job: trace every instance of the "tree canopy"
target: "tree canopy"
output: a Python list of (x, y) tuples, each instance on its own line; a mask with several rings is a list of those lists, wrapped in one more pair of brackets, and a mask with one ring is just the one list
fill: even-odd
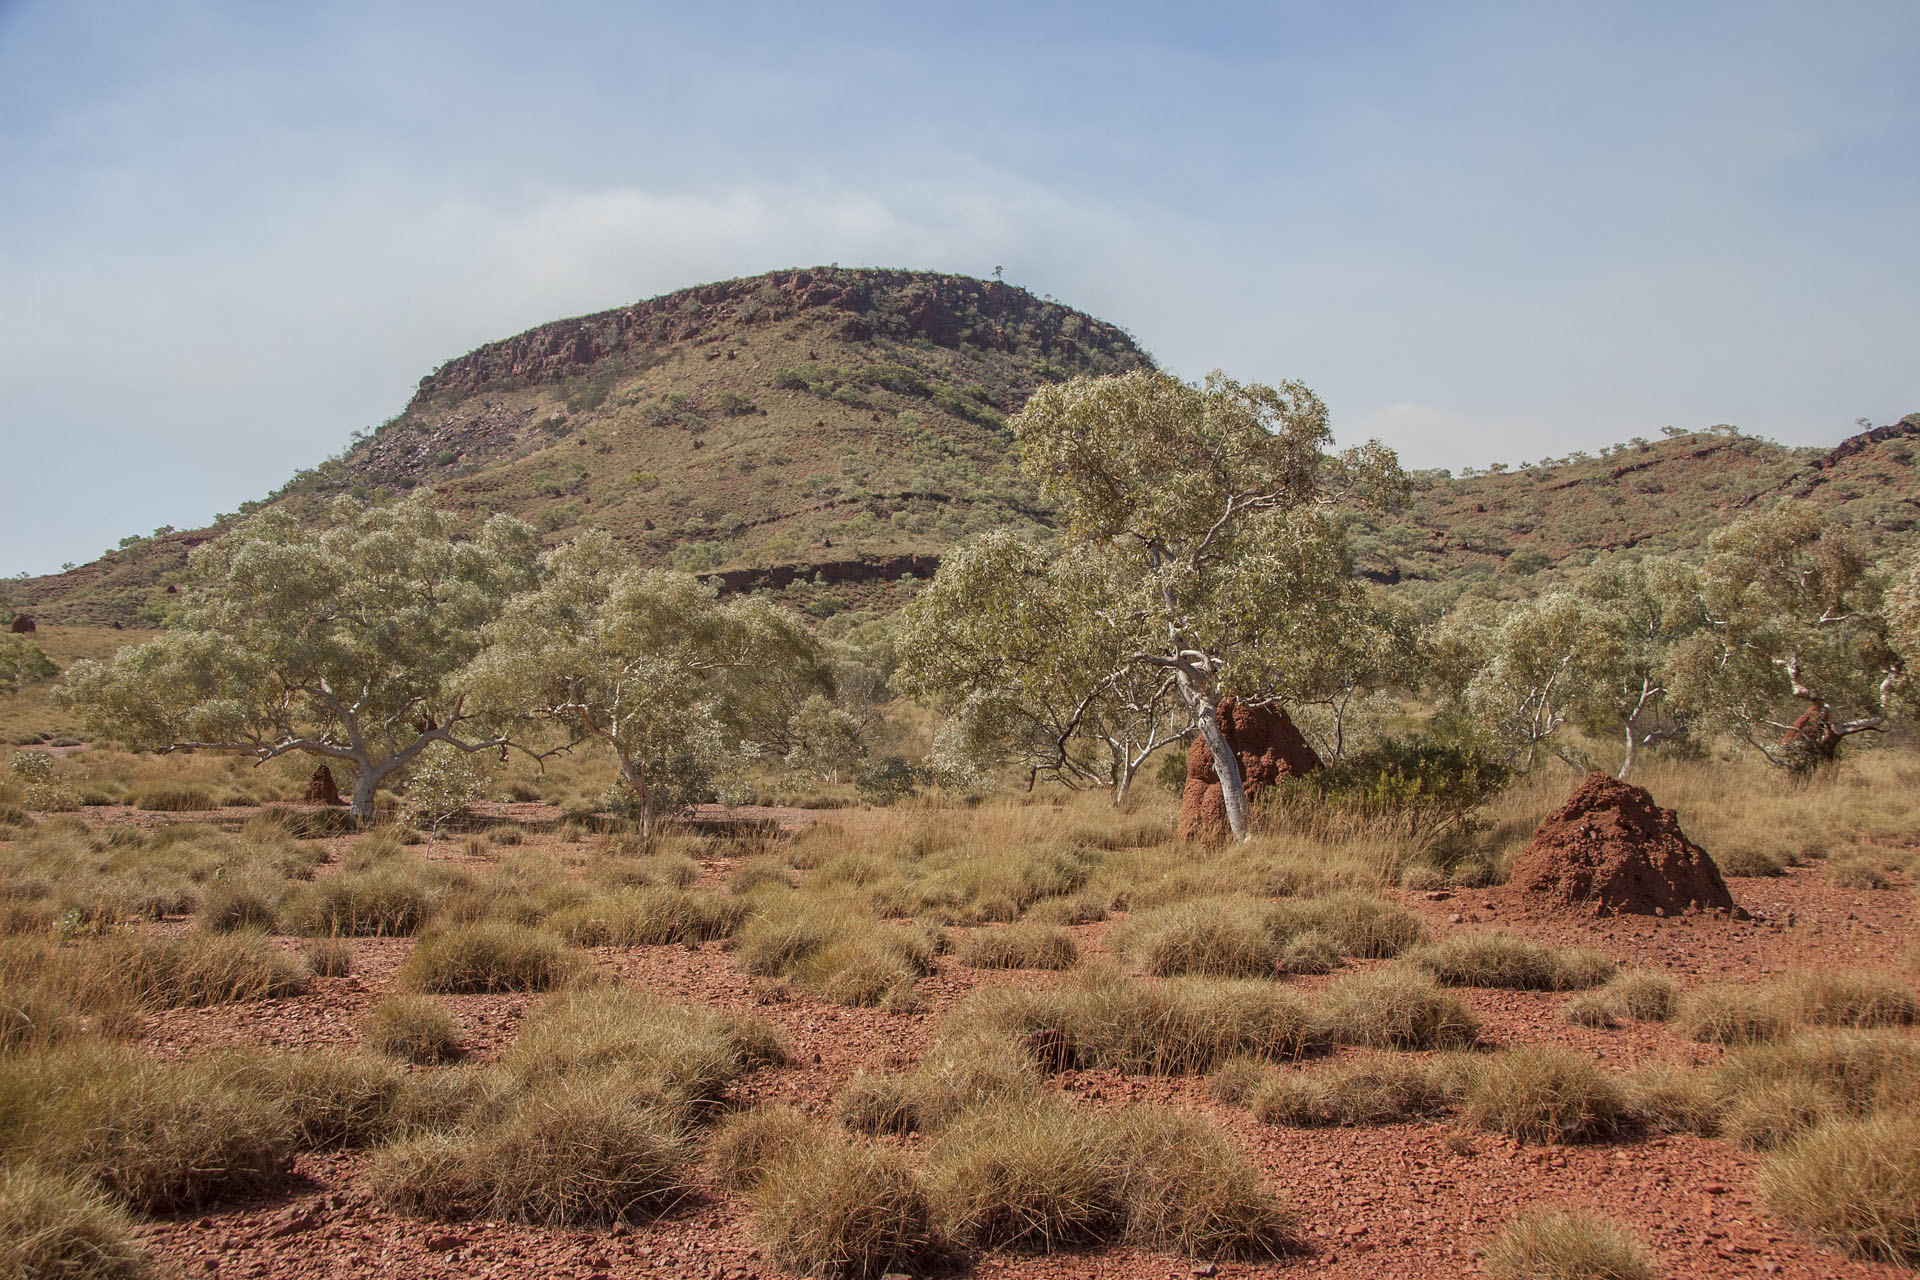
[(512, 594), (532, 584), (538, 539), (529, 525), (498, 515), (471, 536), (423, 490), (387, 507), (337, 499), (320, 527), (306, 527), (284, 510), (267, 511), (193, 553), (180, 621), (162, 636), (118, 652), (110, 662), (73, 663), (61, 695), (95, 731), (139, 749), (233, 751), (263, 761), (295, 751), (353, 763), (358, 770), (352, 801), (355, 814), (371, 816), (376, 789), (436, 741), (469, 751), (501, 746), (504, 738), (464, 736), (472, 711), (453, 679), (480, 649), (482, 629)]

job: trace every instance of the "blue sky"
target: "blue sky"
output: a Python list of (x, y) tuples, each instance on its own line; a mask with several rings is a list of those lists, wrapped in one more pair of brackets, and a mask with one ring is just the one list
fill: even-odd
[(53, 570), (162, 524), (192, 526), (265, 492), (403, 407), (415, 381), (443, 360), (536, 324), (708, 280), (821, 262), (992, 272), (1123, 325), (1177, 373), (1302, 379), (1326, 397), (1343, 440), (1379, 435), (1417, 466), (1535, 459), (1680, 426), (1727, 422), (1792, 443), (1821, 444), (1920, 408), (1920, 110), (1910, 76), (1920, 57), (1920, 4), (870, 4), (106, 3), (0, 0), (0, 572)]

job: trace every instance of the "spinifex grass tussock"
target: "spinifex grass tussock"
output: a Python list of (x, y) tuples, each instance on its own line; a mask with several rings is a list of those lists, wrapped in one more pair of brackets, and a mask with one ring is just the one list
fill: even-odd
[(65, 1176), (30, 1166), (0, 1168), (0, 1276), (29, 1280), (137, 1280), (152, 1273), (144, 1252), (134, 1239), (134, 1223), (122, 1208), (88, 1185)]
[(343, 978), (349, 976), (353, 968), (352, 949), (344, 939), (333, 937), (319, 937), (311, 940), (307, 945), (304, 953), (308, 966), (315, 976), (325, 978)]
[(1562, 1007), (1561, 1016), (1567, 1023), (1597, 1029), (1607, 1029), (1619, 1026), (1619, 1003), (1605, 990), (1588, 990), (1577, 994)]
[(1070, 969), (1078, 959), (1078, 948), (1072, 936), (1061, 928), (1029, 923), (978, 929), (966, 936), (955, 951), (959, 962), (971, 968), (1061, 970)]
[(1892, 881), (1886, 866), (1876, 859), (1854, 855), (1834, 858), (1826, 863), (1823, 873), (1837, 887), (1860, 890), (1881, 890), (1891, 887)]
[(128, 796), (126, 801), (133, 807), (142, 810), (160, 812), (186, 812), (211, 810), (217, 807), (213, 794), (205, 788), (185, 785), (162, 785), (139, 789)]
[(1148, 1074), (1203, 1074), (1236, 1055), (1290, 1060), (1316, 1049), (1321, 1042), (1307, 1003), (1292, 991), (1260, 980), (1186, 977), (1151, 983), (1128, 979), (1106, 969), (1079, 971), (1064, 984), (1042, 991), (991, 989), (978, 992), (951, 1015), (950, 1027), (972, 1026), (998, 1031), (1025, 1045), (1044, 1069), (1105, 1068)]
[(362, 1023), (361, 1032), (365, 1045), (374, 1051), (402, 1061), (419, 1065), (432, 1065), (452, 1060), (460, 1054), (460, 1029), (452, 1014), (441, 1004), (428, 996), (389, 995), (375, 1006)]
[(831, 1137), (797, 1144), (765, 1163), (750, 1192), (753, 1230), (767, 1256), (778, 1266), (801, 1276), (876, 1277), (890, 1271), (913, 1271), (941, 1248), (927, 1192), (899, 1153), (883, 1148), (868, 1148)]
[(1125, 1164), (1119, 1193), (1128, 1211), (1128, 1240), (1148, 1248), (1199, 1257), (1272, 1257), (1288, 1248), (1297, 1223), (1295, 1213), (1264, 1184), (1259, 1174), (1219, 1128), (1200, 1117), (1167, 1108), (1133, 1106), (1112, 1117), (1111, 1141)]
[(125, 1048), (78, 1044), (0, 1059), (0, 1146), (44, 1168), (57, 1169), (96, 1186), (138, 1211), (162, 1212), (197, 1208), (226, 1198), (275, 1191), (287, 1183), (295, 1147), (295, 1130), (284, 1109), (259, 1091), (244, 1086), (214, 1064), (203, 1062), (162, 1063)]
[(1249, 1101), (1254, 1116), (1265, 1123), (1302, 1127), (1383, 1125), (1431, 1117), (1445, 1112), (1453, 1100), (1444, 1082), (1420, 1060), (1394, 1053), (1374, 1053), (1316, 1068), (1272, 1073), (1255, 1089)]
[(1193, 898), (1143, 910), (1114, 932), (1114, 942), (1156, 975), (1203, 974), (1230, 977), (1252, 977), (1290, 971), (1326, 971), (1325, 952), (1368, 958), (1393, 956), (1422, 937), (1422, 926), (1416, 916), (1390, 901), (1362, 893), (1345, 891), (1269, 904), (1246, 896)]
[(1554, 1045), (1525, 1044), (1512, 1046), (1493, 1056), (1475, 1076), (1466, 1094), (1466, 1116), (1474, 1125), (1504, 1133), (1523, 1142), (1548, 1143), (1591, 1140), (1613, 1135), (1630, 1119), (1630, 1111), (1625, 1090), (1589, 1057)]
[(641, 946), (697, 943), (732, 936), (746, 916), (746, 903), (738, 897), (699, 890), (668, 887), (637, 887), (597, 896), (555, 912), (548, 921), (550, 927), (580, 946)]
[(1625, 1230), (1592, 1211), (1539, 1208), (1519, 1215), (1488, 1243), (1483, 1256), (1484, 1269), (1493, 1280), (1652, 1280), (1661, 1273), (1637, 1240)]
[(772, 898), (735, 936), (735, 962), (747, 972), (766, 977), (793, 977), (832, 1002), (865, 1007), (879, 1003), (889, 992), (931, 971), (935, 955), (944, 948), (945, 939), (938, 929), (928, 925), (883, 923), (862, 912), (854, 901), (842, 896), (818, 896), (795, 893)]
[(290, 898), (282, 920), (291, 932), (322, 936), (408, 936), (418, 932), (432, 919), (450, 891), (447, 873), (411, 855), (398, 852), (359, 868), (350, 867), (305, 886)]
[(444, 994), (475, 994), (546, 991), (565, 984), (583, 972), (582, 956), (549, 931), (533, 927), (491, 920), (454, 926), (421, 938), (396, 975), (403, 986), (421, 992)]
[(836, 1118), (845, 1127), (866, 1133), (901, 1133), (936, 1130), (970, 1110), (1002, 1102), (1033, 1098), (1042, 1092), (1041, 1076), (1032, 1056), (1010, 1034), (991, 1028), (959, 1022), (946, 1026), (920, 1062), (908, 1073), (857, 1072), (836, 1095)]
[(750, 1188), (773, 1161), (783, 1158), (803, 1143), (828, 1138), (826, 1131), (807, 1114), (788, 1104), (769, 1104), (728, 1116), (716, 1127), (708, 1144), (708, 1167), (716, 1181), (727, 1190)]
[(1474, 987), (1561, 991), (1586, 989), (1609, 980), (1616, 972), (1613, 962), (1598, 952), (1583, 948), (1560, 950), (1501, 932), (1461, 933), (1410, 952), (1408, 960), (1445, 985)]
[(267, 939), (257, 934), (216, 935), (195, 932), (171, 938), (118, 931), (63, 943), (49, 938), (12, 938), (0, 943), (0, 984), (39, 986), (87, 1012), (104, 1012), (119, 1008), (155, 1009), (204, 1006), (282, 997), (303, 991), (309, 977), (303, 966)]
[(285, 1053), (235, 1051), (206, 1060), (207, 1070), (273, 1101), (291, 1125), (293, 1142), (300, 1151), (365, 1147), (385, 1140), (401, 1131), (410, 1122), (409, 1076), (391, 1061), (366, 1055), (316, 1051)]
[(700, 862), (682, 852), (663, 852), (611, 857), (592, 867), (592, 878), (602, 884), (617, 888), (653, 887), (688, 888), (701, 878)]
[(777, 1036), (761, 1019), (672, 1004), (625, 986), (605, 985), (558, 993), (539, 1005), (499, 1064), (508, 1075), (527, 1089), (555, 1078), (611, 1074), (624, 1078), (635, 1092), (696, 1115), (715, 1108), (732, 1082), (756, 1068), (786, 1061), (786, 1053)]
[(615, 1075), (550, 1080), (511, 1102), (500, 1115), (477, 1128), (401, 1142), (378, 1151), (369, 1176), (374, 1197), (393, 1211), (439, 1220), (502, 1219), (550, 1227), (601, 1226), (644, 1218), (674, 1205), (688, 1193), (692, 1180), (692, 1147), (676, 1111), (635, 1098), (628, 1082)]
[(1719, 1130), (1720, 1105), (1707, 1073), (1670, 1062), (1653, 1062), (1644, 1065), (1622, 1081), (1633, 1120), (1640, 1128), (1653, 1133), (1693, 1133), (1709, 1137)]
[(727, 876), (727, 886), (730, 892), (744, 896), (762, 888), (792, 888), (793, 876), (784, 860), (770, 855), (745, 860), (735, 867)]
[(1806, 1031), (1779, 1042), (1757, 1044), (1733, 1050), (1710, 1075), (1711, 1087), (1725, 1116), (1724, 1125), (1729, 1135), (1745, 1145), (1764, 1148), (1777, 1145), (1829, 1115), (1861, 1115), (1908, 1106), (1920, 1093), (1920, 1041), (1900, 1031)]
[(1620, 973), (1608, 982), (1603, 991), (1616, 1002), (1620, 1014), (1636, 1020), (1666, 1022), (1675, 1016), (1680, 997), (1680, 985), (1668, 975), (1650, 969), (1632, 969)]
[(1699, 1042), (1738, 1045), (1777, 1039), (1791, 1033), (1797, 1020), (1766, 988), (1725, 984), (1713, 984), (1696, 988), (1684, 994), (1676, 1007), (1675, 1021), (1682, 1033)]
[(456, 882), (440, 907), (436, 920), (464, 923), (493, 919), (528, 925), (543, 923), (553, 914), (590, 898), (590, 890), (573, 877), (559, 859), (544, 853), (521, 851), (499, 861), (480, 880)]
[(911, 1078), (905, 1074), (862, 1070), (854, 1073), (835, 1094), (834, 1113), (836, 1121), (847, 1129), (868, 1134), (904, 1134), (918, 1130), (921, 1126)]
[(1447, 1049), (1471, 1047), (1478, 1039), (1479, 1023), (1462, 998), (1442, 988), (1419, 972), (1398, 965), (1339, 978), (1322, 993), (1316, 1013), (1325, 1033), (1338, 1043), (1381, 1049)]
[(1742, 1044), (1778, 1039), (1805, 1025), (1850, 1028), (1908, 1026), (1920, 1018), (1920, 1002), (1909, 982), (1886, 971), (1837, 969), (1795, 971), (1766, 984), (1754, 986), (1708, 986), (1695, 989), (1680, 1000), (1676, 1017), (1683, 1030), (1697, 1041)]
[(1833, 1120), (1819, 1125), (1768, 1158), (1756, 1177), (1760, 1194), (1773, 1212), (1826, 1244), (1861, 1257), (1881, 1259), (1907, 1266), (1920, 1265), (1920, 1112), (1905, 1108), (1860, 1118)]
[(930, 1189), (942, 1230), (957, 1243), (976, 1248), (1005, 1248), (1046, 1253), (1062, 1248), (1115, 1241), (1124, 1236), (1129, 1217), (1125, 1194), (1124, 1153), (1115, 1147), (1112, 1121), (1054, 1098), (1042, 1097), (997, 1105), (964, 1116), (942, 1134), (929, 1155)]
[(278, 921), (281, 906), (288, 892), (288, 884), (284, 877), (269, 871), (252, 871), (226, 876), (209, 886), (201, 899), (196, 922), (201, 928), (220, 933), (230, 933), (244, 930), (271, 931)]

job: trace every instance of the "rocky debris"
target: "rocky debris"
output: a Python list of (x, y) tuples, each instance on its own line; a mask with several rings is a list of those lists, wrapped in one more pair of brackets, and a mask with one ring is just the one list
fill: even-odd
[(1508, 898), (1597, 914), (1675, 915), (1692, 910), (1716, 910), (1740, 914), (1716, 865), (1706, 852), (1683, 835), (1673, 810), (1659, 807), (1645, 789), (1598, 771), (1589, 774), (1561, 808), (1545, 819), (1516, 861), (1505, 892)]
[(317, 766), (308, 784), (304, 797), (305, 802), (337, 806), (345, 804), (331, 770), (325, 763)]
[(24, 614), (17, 614), (12, 619), (9, 630), (13, 634), (29, 634), (37, 632), (37, 623), (32, 616)]
[[(1249, 802), (1283, 777), (1301, 775), (1320, 768), (1323, 764), (1279, 704), (1254, 705), (1230, 696), (1221, 700), (1216, 708), (1223, 732), (1239, 763)], [(1205, 739), (1197, 736), (1189, 750), (1179, 826), (1180, 839), (1196, 843), (1219, 843), (1230, 834), (1222, 792)]]

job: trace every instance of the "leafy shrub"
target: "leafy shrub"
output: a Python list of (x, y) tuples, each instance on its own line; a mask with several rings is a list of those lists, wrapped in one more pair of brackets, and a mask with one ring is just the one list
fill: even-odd
[(1504, 762), (1477, 747), (1428, 737), (1389, 737), (1366, 749), (1346, 755), (1303, 777), (1299, 782), (1324, 801), (1373, 813), (1413, 814), (1419, 827), (1429, 829), (1457, 822), (1500, 791), (1512, 775)]
[(145, 1253), (134, 1240), (134, 1224), (121, 1208), (86, 1184), (29, 1166), (0, 1169), (0, 1274), (25, 1280), (135, 1280), (150, 1273)]
[(1521, 1141), (1545, 1143), (1588, 1140), (1612, 1135), (1630, 1116), (1624, 1091), (1587, 1056), (1551, 1045), (1515, 1045), (1494, 1056), (1470, 1085), (1466, 1098), (1468, 1119), (1478, 1126), (1502, 1132)]
[(1591, 1211), (1542, 1208), (1525, 1212), (1503, 1229), (1488, 1245), (1482, 1257), (1487, 1274), (1495, 1280), (1653, 1280), (1660, 1273), (1631, 1234)]
[(1396, 967), (1345, 977), (1334, 982), (1321, 997), (1317, 1015), (1330, 1036), (1337, 1042), (1379, 1049), (1438, 1049), (1470, 1047), (1478, 1038), (1479, 1023), (1465, 1002), (1415, 971)]
[(449, 1011), (431, 998), (400, 995), (392, 995), (382, 1000), (369, 1014), (362, 1025), (362, 1035), (367, 1046), (375, 1051), (406, 1062), (422, 1065), (443, 1063), (460, 1055), (459, 1026)]
[(565, 983), (581, 970), (579, 957), (548, 931), (497, 921), (485, 921), (475, 924), (454, 927), (422, 939), (402, 965), (397, 976), (401, 985), (430, 994), (478, 994), (544, 991)]
[(492, 770), (484, 753), (464, 751), (447, 744), (436, 744), (427, 748), (407, 770), (405, 795), (400, 811), (408, 822), (434, 829), (463, 817), (472, 806), (485, 800), (492, 791)]

